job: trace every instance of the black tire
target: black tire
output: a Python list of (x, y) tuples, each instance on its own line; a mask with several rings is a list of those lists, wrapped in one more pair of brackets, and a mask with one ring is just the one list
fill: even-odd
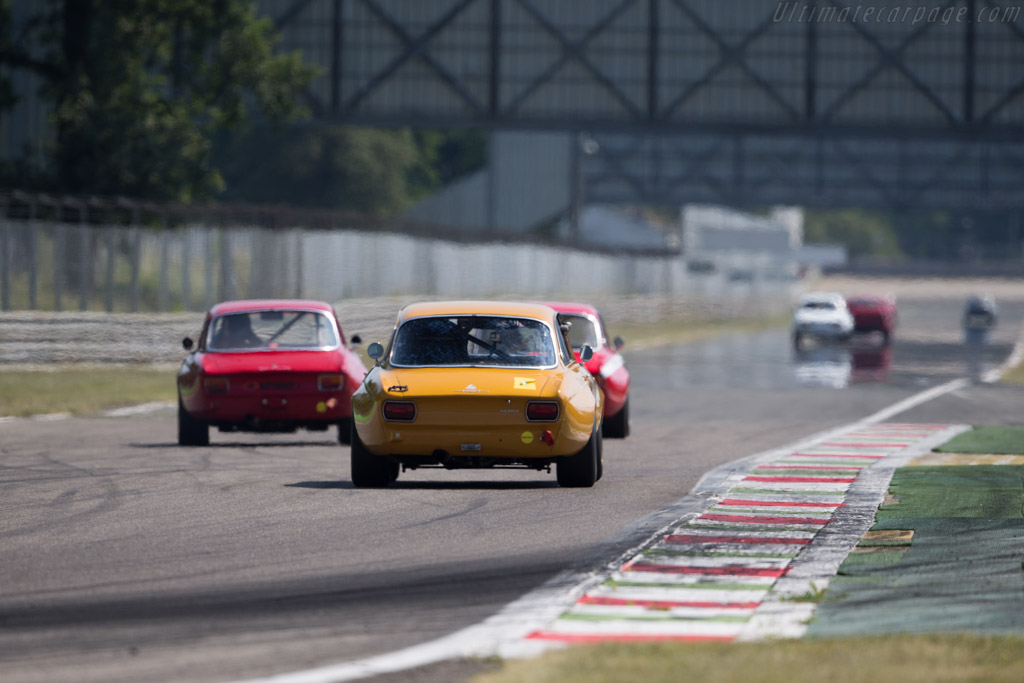
[(341, 445), (352, 445), (351, 436), (353, 427), (351, 418), (344, 418), (338, 422), (337, 429), (338, 427), (338, 440)]
[(375, 455), (366, 449), (359, 437), (353, 423), (351, 431), (351, 445), (350, 462), (352, 483), (357, 487), (366, 487), (379, 488), (388, 486), (391, 482), (396, 480), (398, 475), (398, 465), (384, 457)]
[(596, 427), (586, 445), (576, 455), (563, 457), (556, 465), (556, 475), (559, 485), (565, 487), (592, 487), (599, 477), (599, 470), (602, 458), (601, 430)]
[(630, 433), (629, 412), (629, 401), (627, 397), (620, 411), (611, 417), (604, 420), (602, 424), (603, 438), (617, 438), (619, 439), (628, 437)]
[(185, 409), (179, 395), (178, 410), (178, 443), (182, 446), (209, 446), (209, 425), (205, 422), (192, 417)]

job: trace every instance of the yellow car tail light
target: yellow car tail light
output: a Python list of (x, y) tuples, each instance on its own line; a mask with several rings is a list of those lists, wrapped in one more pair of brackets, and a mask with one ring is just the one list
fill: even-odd
[(559, 415), (559, 406), (558, 402), (548, 401), (532, 401), (527, 404), (526, 412), (526, 416), (529, 421), (554, 421), (558, 419)]
[(416, 407), (414, 402), (408, 401), (386, 401), (383, 407), (383, 415), (385, 420), (410, 422), (414, 420), (416, 416)]

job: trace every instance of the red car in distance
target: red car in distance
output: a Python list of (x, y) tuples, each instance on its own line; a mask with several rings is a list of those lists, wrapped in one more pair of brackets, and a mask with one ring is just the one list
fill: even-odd
[(620, 350), (625, 343), (617, 336), (610, 344), (607, 335), (607, 329), (599, 312), (591, 305), (577, 303), (543, 302), (558, 313), (558, 321), (570, 323), (568, 334), (569, 341), (578, 359), (581, 347), (588, 344), (593, 350), (593, 357), (583, 365), (596, 378), (605, 398), (604, 404), (602, 436), (609, 438), (625, 438), (630, 434), (628, 393), (630, 384), (630, 377)]
[[(219, 303), (209, 310), (197, 342), (187, 336), (182, 343), (188, 353), (178, 373), (178, 443), (184, 446), (209, 445), (209, 429), (212, 425), (222, 431), (293, 432), (299, 428), (320, 432), (337, 425), (339, 442), (348, 444), (351, 436), (352, 395), (368, 372), (360, 357), (346, 342), (332, 306), (324, 302), (305, 300), (245, 300)], [(361, 343), (357, 335), (352, 337), (353, 344)]]
[(891, 297), (871, 295), (859, 295), (846, 298), (847, 306), (854, 319), (854, 332), (860, 334), (876, 332), (881, 334), (883, 345), (889, 344), (897, 322), (897, 312), (895, 300)]

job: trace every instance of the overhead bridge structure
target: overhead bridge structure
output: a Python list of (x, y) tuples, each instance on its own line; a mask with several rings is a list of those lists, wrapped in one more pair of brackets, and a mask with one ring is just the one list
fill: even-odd
[(310, 104), (319, 121), (375, 126), (458, 127), (570, 132), (581, 178), (591, 201), (654, 203), (712, 202), (738, 206), (789, 205), (1018, 210), (1024, 205), (1024, 2), (1001, 0), (795, 0), (261, 0), (260, 9), (283, 33), (283, 49), (299, 49), (323, 70), (308, 92)]

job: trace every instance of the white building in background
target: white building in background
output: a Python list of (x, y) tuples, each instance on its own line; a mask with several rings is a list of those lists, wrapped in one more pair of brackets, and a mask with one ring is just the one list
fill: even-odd
[(683, 251), (689, 257), (704, 257), (723, 252), (758, 252), (791, 259), (802, 245), (803, 233), (803, 210), (797, 207), (776, 207), (766, 217), (715, 205), (689, 204), (682, 207), (681, 216)]

